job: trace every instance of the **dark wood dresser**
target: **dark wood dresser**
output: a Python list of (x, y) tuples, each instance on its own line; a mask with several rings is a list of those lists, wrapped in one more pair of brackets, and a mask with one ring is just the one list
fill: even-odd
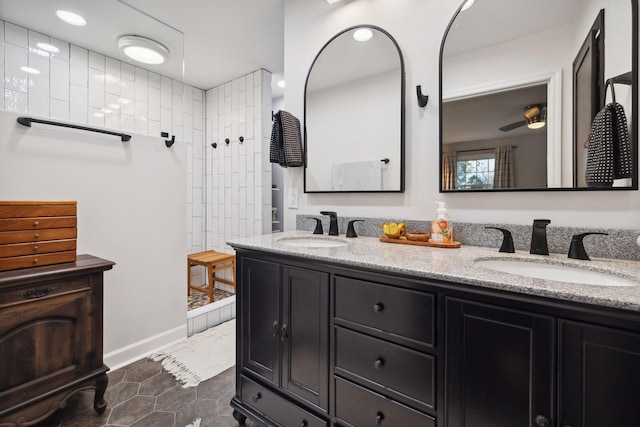
[(47, 417), (64, 405), (70, 395), (82, 389), (95, 388), (94, 408), (99, 413), (105, 412), (106, 404), (104, 395), (108, 382), (106, 373), (109, 369), (103, 362), (103, 272), (112, 268), (113, 262), (89, 255), (80, 255), (75, 262), (0, 272), (0, 426), (29, 426)]

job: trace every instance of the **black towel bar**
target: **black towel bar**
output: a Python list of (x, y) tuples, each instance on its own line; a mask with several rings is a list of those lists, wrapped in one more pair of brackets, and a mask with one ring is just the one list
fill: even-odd
[(99, 133), (111, 135), (120, 137), (122, 142), (130, 141), (131, 135), (109, 131), (101, 129), (93, 128), (66, 123), (46, 120), (37, 119), (30, 117), (21, 116), (17, 118), (17, 122), (24, 126), (31, 127), (31, 123), (38, 123), (62, 127), (82, 130)]

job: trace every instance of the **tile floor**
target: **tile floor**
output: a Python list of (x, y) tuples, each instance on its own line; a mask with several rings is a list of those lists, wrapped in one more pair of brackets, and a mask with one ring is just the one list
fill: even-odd
[[(188, 310), (193, 310), (193, 309), (201, 307), (210, 303), (208, 295), (205, 293), (191, 290), (191, 295), (188, 296)], [(229, 297), (235, 294), (216, 288), (214, 290), (214, 297), (216, 302), (220, 300)]]
[[(233, 411), (229, 404), (235, 389), (235, 367), (230, 368), (217, 376), (201, 383), (197, 387), (183, 388), (172, 375), (163, 370), (161, 364), (147, 359), (143, 359), (127, 366), (109, 373), (109, 385), (105, 395), (108, 405), (104, 414), (98, 415), (93, 409), (93, 391), (84, 391), (76, 393), (70, 398), (66, 407), (59, 410), (46, 420), (34, 425), (37, 427), (184, 427), (201, 418), (200, 427), (234, 427), (239, 425), (232, 415)], [(246, 427), (258, 426), (247, 419)]]

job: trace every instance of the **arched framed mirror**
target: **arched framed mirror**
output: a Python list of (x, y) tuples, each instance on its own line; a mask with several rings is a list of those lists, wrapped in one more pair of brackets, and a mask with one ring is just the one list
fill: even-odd
[(304, 142), (305, 148), (304, 193), (365, 192), (404, 192), (404, 65), (401, 51), (391, 35), (379, 27), (363, 25), (349, 28), (336, 35), (325, 44), (312, 63), (307, 78), (305, 88)]
[[(462, 4), (449, 24), (442, 41), (440, 61), (440, 192), (574, 190), (638, 190), (638, 143), (636, 119), (638, 112), (637, 42), (638, 36), (638, 0), (544, 0), (536, 1), (467, 0)], [(601, 185), (588, 178), (589, 171), (604, 166), (597, 161), (596, 148), (602, 146), (591, 131), (595, 116), (613, 102), (612, 91), (624, 112), (627, 124), (617, 121), (615, 129), (628, 131), (628, 141), (607, 147), (606, 156), (612, 159), (613, 171)], [(621, 164), (629, 164), (626, 169), (617, 170)]]

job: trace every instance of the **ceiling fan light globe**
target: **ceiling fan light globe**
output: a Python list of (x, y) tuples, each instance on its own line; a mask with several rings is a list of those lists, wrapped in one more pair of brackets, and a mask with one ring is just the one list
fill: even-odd
[(528, 128), (533, 130), (542, 128), (547, 124), (543, 121), (535, 121), (537, 122), (532, 122), (527, 124)]

